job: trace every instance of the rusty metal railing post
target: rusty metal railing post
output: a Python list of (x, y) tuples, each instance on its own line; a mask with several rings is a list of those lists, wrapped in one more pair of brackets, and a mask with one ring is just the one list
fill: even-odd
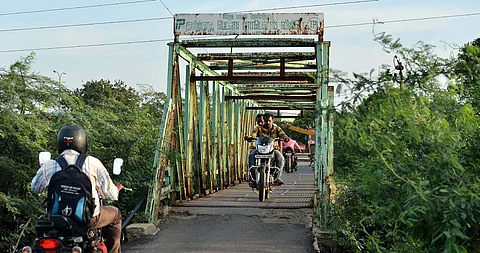
[(325, 217), (326, 209), (328, 205), (329, 198), (328, 193), (329, 193), (327, 180), (328, 176), (327, 167), (328, 169), (328, 155), (327, 150), (328, 124), (327, 120), (328, 106), (328, 85), (329, 63), (329, 52), (330, 42), (319, 42), (316, 47), (317, 57), (317, 72), (316, 81), (319, 86), (317, 89), (316, 104), (317, 113), (316, 114), (315, 159), (315, 176), (317, 184), (315, 190), (315, 214), (317, 227), (323, 226), (326, 222)]

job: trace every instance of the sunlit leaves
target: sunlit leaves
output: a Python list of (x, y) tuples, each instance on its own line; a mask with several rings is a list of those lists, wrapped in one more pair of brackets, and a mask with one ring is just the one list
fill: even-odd
[(438, 78), (451, 76), (445, 71), (452, 65), (448, 60), (432, 55), (431, 46), (419, 43), (412, 49), (402, 48), (400, 43), (388, 36), (379, 38), (386, 49), (399, 55), (407, 64), (403, 88), (388, 77), (392, 72), (387, 71), (367, 81), (365, 76), (355, 76), (355, 81), (347, 80), (347, 84), (355, 84), (355, 91), (369, 91), (365, 94), (352, 94), (360, 98), (359, 102), (349, 101), (337, 116), (335, 124), (335, 183), (338, 190), (330, 221), (339, 233), (339, 242), (350, 247), (370, 252), (463, 252), (476, 250), (479, 244), (480, 200), (477, 193), (480, 186), (478, 163), (479, 133), (480, 123), (473, 105), (457, 100), (457, 92), (441, 89)]

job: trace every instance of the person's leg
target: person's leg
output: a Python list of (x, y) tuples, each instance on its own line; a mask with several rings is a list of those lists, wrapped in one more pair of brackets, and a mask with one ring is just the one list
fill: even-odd
[(90, 225), (91, 229), (102, 228), (103, 235), (105, 239), (105, 244), (107, 248), (109, 253), (120, 253), (121, 251), (120, 240), (121, 242), (121, 230), (122, 224), (121, 213), (119, 209), (113, 206), (100, 206), (100, 214), (97, 216), (92, 218)]
[(281, 184), (283, 184), (283, 182), (281, 179), (282, 174), (284, 166), (284, 158), (281, 152), (277, 150), (274, 150), (275, 161), (277, 166), (278, 166), (279, 170), (279, 172), (275, 180), (277, 182)]
[(251, 149), (248, 156), (248, 168), (249, 168), (254, 165), (255, 161), (255, 154), (256, 150), (255, 149)]
[(254, 188), (255, 186), (255, 174), (249, 169), (254, 165), (255, 161), (255, 155), (256, 151), (255, 149), (251, 149), (249, 154), (248, 161), (248, 169), (250, 177), (248, 180), (249, 182), (249, 186)]

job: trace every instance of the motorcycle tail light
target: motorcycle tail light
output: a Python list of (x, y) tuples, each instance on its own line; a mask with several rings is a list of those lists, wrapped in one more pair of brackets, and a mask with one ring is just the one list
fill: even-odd
[(59, 240), (51, 238), (46, 238), (48, 239), (41, 239), (39, 242), (39, 246), (44, 249), (46, 250), (50, 250), (58, 248), (61, 246), (61, 242)]
[(32, 251), (31, 247), (27, 246), (26, 246), (22, 248), (22, 253), (32, 253)]
[(72, 248), (72, 253), (82, 253), (82, 249), (78, 246), (76, 246)]

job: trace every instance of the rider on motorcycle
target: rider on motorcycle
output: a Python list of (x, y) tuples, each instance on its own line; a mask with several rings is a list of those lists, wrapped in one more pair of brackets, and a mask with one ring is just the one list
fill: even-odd
[[(258, 126), (263, 126), (264, 122), (264, 115), (262, 114), (257, 114), (256, 117), (256, 126), (255, 124), (254, 129)], [(249, 158), (251, 154), (253, 156), (254, 156), (256, 152), (256, 150), (255, 149), (251, 149), (249, 153)], [(253, 183), (250, 182), (252, 185), (254, 182)], [(250, 169), (250, 164), (249, 167)]]
[[(279, 137), (285, 140), (289, 140), (288, 136), (285, 134), (281, 128), (273, 123), (273, 115), (268, 113), (263, 114), (264, 124), (261, 126), (256, 126), (252, 133), (250, 137), (260, 137), (269, 136), (273, 138), (277, 138)], [(277, 150), (274, 150), (275, 162), (278, 167), (279, 167), (280, 171), (278, 175), (276, 175), (275, 184), (280, 185), (285, 184), (281, 178), (282, 173), (284, 164), (284, 158), (281, 152)], [(248, 168), (251, 168), (255, 162), (255, 152), (250, 152), (248, 162)], [(250, 179), (249, 186), (251, 187), (255, 187), (255, 181), (252, 175)]]
[(295, 152), (293, 158), (294, 156), (294, 161), (293, 161), (295, 168), (297, 165), (297, 160), (298, 158), (295, 151), (297, 149), (303, 152), (302, 148), (300, 147), (296, 141), (291, 138), (290, 139), (289, 141), (284, 141), (282, 145), (284, 151), (287, 148), (291, 148), (291, 150)]
[[(120, 242), (121, 238), (121, 229), (122, 223), (120, 210), (113, 206), (100, 206), (99, 200), (99, 196), (105, 200), (117, 200), (119, 191), (124, 187), (120, 184), (114, 184), (102, 162), (98, 159), (92, 156), (87, 156), (82, 168), (84, 173), (89, 176), (92, 186), (92, 196), (95, 201), (95, 210), (88, 227), (92, 229), (103, 228), (103, 233), (108, 252), (113, 253), (121, 252)], [(80, 126), (66, 125), (59, 130), (57, 137), (57, 145), (58, 151), (65, 159), (70, 164), (74, 164), (79, 155), (86, 153), (87, 147), (87, 136), (85, 131)], [(35, 176), (32, 181), (32, 191), (39, 194), (45, 192), (53, 174), (61, 169), (58, 163), (54, 160), (49, 160), (42, 165)]]
[(264, 122), (264, 119), (263, 114), (257, 114), (256, 119), (256, 123), (258, 124), (254, 127), (259, 126), (263, 126)]

